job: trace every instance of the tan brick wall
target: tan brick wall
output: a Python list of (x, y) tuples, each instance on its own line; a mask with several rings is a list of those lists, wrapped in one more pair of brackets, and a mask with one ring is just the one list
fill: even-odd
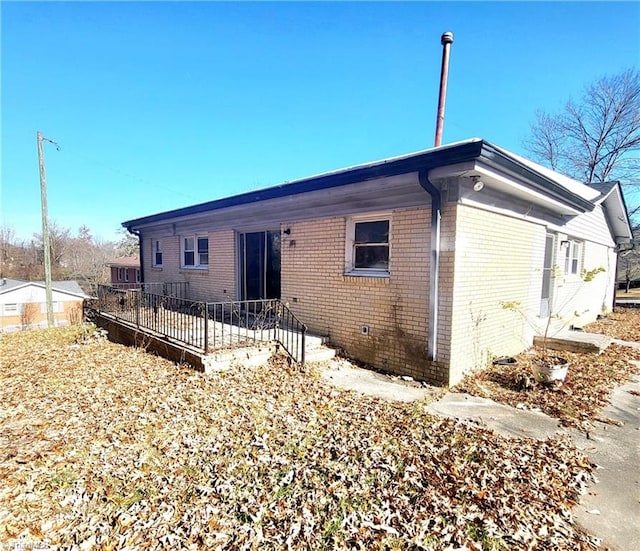
[[(455, 267), (453, 282), (444, 271), (441, 275), (442, 284), (454, 283), (442, 300), (451, 300), (450, 371), (450, 384), (455, 384), (468, 371), (484, 368), (493, 356), (513, 355), (531, 344), (533, 331), (525, 317), (503, 307), (501, 303), (505, 301), (518, 301), (532, 321), (539, 315), (544, 247), (546, 230), (543, 226), (464, 205), (447, 205), (447, 210), (456, 209), (455, 224), (457, 238), (453, 252)], [(443, 262), (447, 270), (451, 267), (450, 250), (443, 254)], [(448, 249), (454, 245), (449, 235), (445, 241)], [(443, 224), (448, 231), (452, 231), (449, 224)]]
[(184, 269), (180, 267), (180, 244), (181, 236), (162, 237), (163, 266), (159, 268), (152, 266), (153, 251), (151, 238), (145, 241), (146, 248), (144, 256), (145, 282), (189, 282), (189, 295), (191, 299), (213, 302), (236, 298), (235, 258), (235, 234), (233, 230), (225, 230), (206, 234), (198, 233), (198, 235), (207, 235), (209, 239), (209, 269)]
[[(329, 336), (333, 344), (343, 348), (349, 354), (370, 365), (397, 373), (435, 381), (443, 372), (426, 361), (429, 282), (430, 232), (430, 210), (426, 208), (393, 211), (391, 217), (390, 278), (344, 276), (346, 221), (343, 217), (285, 224), (292, 232), (282, 240), (282, 298), (309, 327), (312, 332)], [(370, 327), (370, 335), (362, 335), (361, 328), (364, 324)]]

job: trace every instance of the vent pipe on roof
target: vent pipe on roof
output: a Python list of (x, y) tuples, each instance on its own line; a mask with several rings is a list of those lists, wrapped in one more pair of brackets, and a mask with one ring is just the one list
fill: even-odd
[(441, 43), (443, 47), (440, 84), (439, 98), (436, 125), (435, 139), (434, 146), (437, 147), (441, 145), (444, 122), (444, 118), (447, 84), (448, 76), (449, 56), (450, 46), (454, 40), (452, 32), (444, 32), (441, 37)]

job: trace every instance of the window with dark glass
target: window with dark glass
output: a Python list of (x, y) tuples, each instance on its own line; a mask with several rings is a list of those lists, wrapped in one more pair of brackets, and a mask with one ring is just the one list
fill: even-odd
[(198, 259), (198, 264), (204, 266), (209, 265), (208, 248), (208, 238), (197, 237)]
[(154, 266), (162, 266), (163, 262), (163, 258), (161, 246), (161, 242), (159, 240), (155, 240), (154, 243), (154, 263), (153, 261)]
[(353, 248), (353, 269), (378, 270), (389, 271), (389, 220), (380, 220), (378, 221), (369, 221), (355, 222), (355, 232)]
[(193, 237), (188, 237), (184, 239), (183, 260), (183, 266), (195, 266), (195, 260), (194, 243), (195, 241)]
[(183, 241), (183, 267), (205, 267), (209, 265), (208, 244), (208, 237), (185, 237)]

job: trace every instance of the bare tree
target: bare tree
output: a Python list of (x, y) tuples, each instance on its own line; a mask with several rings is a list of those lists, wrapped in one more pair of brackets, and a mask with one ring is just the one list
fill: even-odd
[(105, 242), (93, 236), (89, 228), (84, 225), (79, 228), (77, 236), (71, 236), (65, 250), (64, 261), (71, 278), (76, 279), (85, 290), (91, 289), (93, 285), (107, 282), (109, 273), (106, 263), (114, 257), (114, 245), (110, 242)]
[(133, 235), (123, 228), (118, 231), (120, 238), (116, 245), (117, 251), (118, 256), (137, 256), (139, 253), (139, 243), (138, 238)]
[(40, 309), (38, 304), (30, 302), (31, 303), (24, 303), (22, 306), (21, 315), (20, 313), (22, 329), (28, 329), (33, 323), (37, 317)]
[(524, 145), (533, 158), (558, 171), (587, 183), (619, 180), (626, 192), (631, 214), (640, 213), (640, 206), (633, 196), (640, 186), (640, 74), (637, 69), (629, 69), (619, 74), (603, 77), (585, 87), (583, 94), (579, 101), (569, 100), (560, 113), (552, 114), (538, 110), (531, 125), (531, 135)]

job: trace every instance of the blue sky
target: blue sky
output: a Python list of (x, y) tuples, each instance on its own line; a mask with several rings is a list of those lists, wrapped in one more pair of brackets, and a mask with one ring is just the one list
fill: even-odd
[(454, 32), (443, 143), (478, 136), (520, 154), (536, 108), (555, 111), (593, 79), (640, 64), (640, 3), (440, 2), (311, 3), (129, 2), (33, 3), (1, 2), (1, 31), (2, 224), (11, 228), (24, 239), (41, 230), (36, 131), (60, 143), (61, 151), (45, 144), (50, 219), (75, 231), (84, 224), (102, 239), (114, 239), (122, 221), (271, 185), (338, 168), (424, 149), (433, 146), (441, 55), (440, 36), (445, 30)]

